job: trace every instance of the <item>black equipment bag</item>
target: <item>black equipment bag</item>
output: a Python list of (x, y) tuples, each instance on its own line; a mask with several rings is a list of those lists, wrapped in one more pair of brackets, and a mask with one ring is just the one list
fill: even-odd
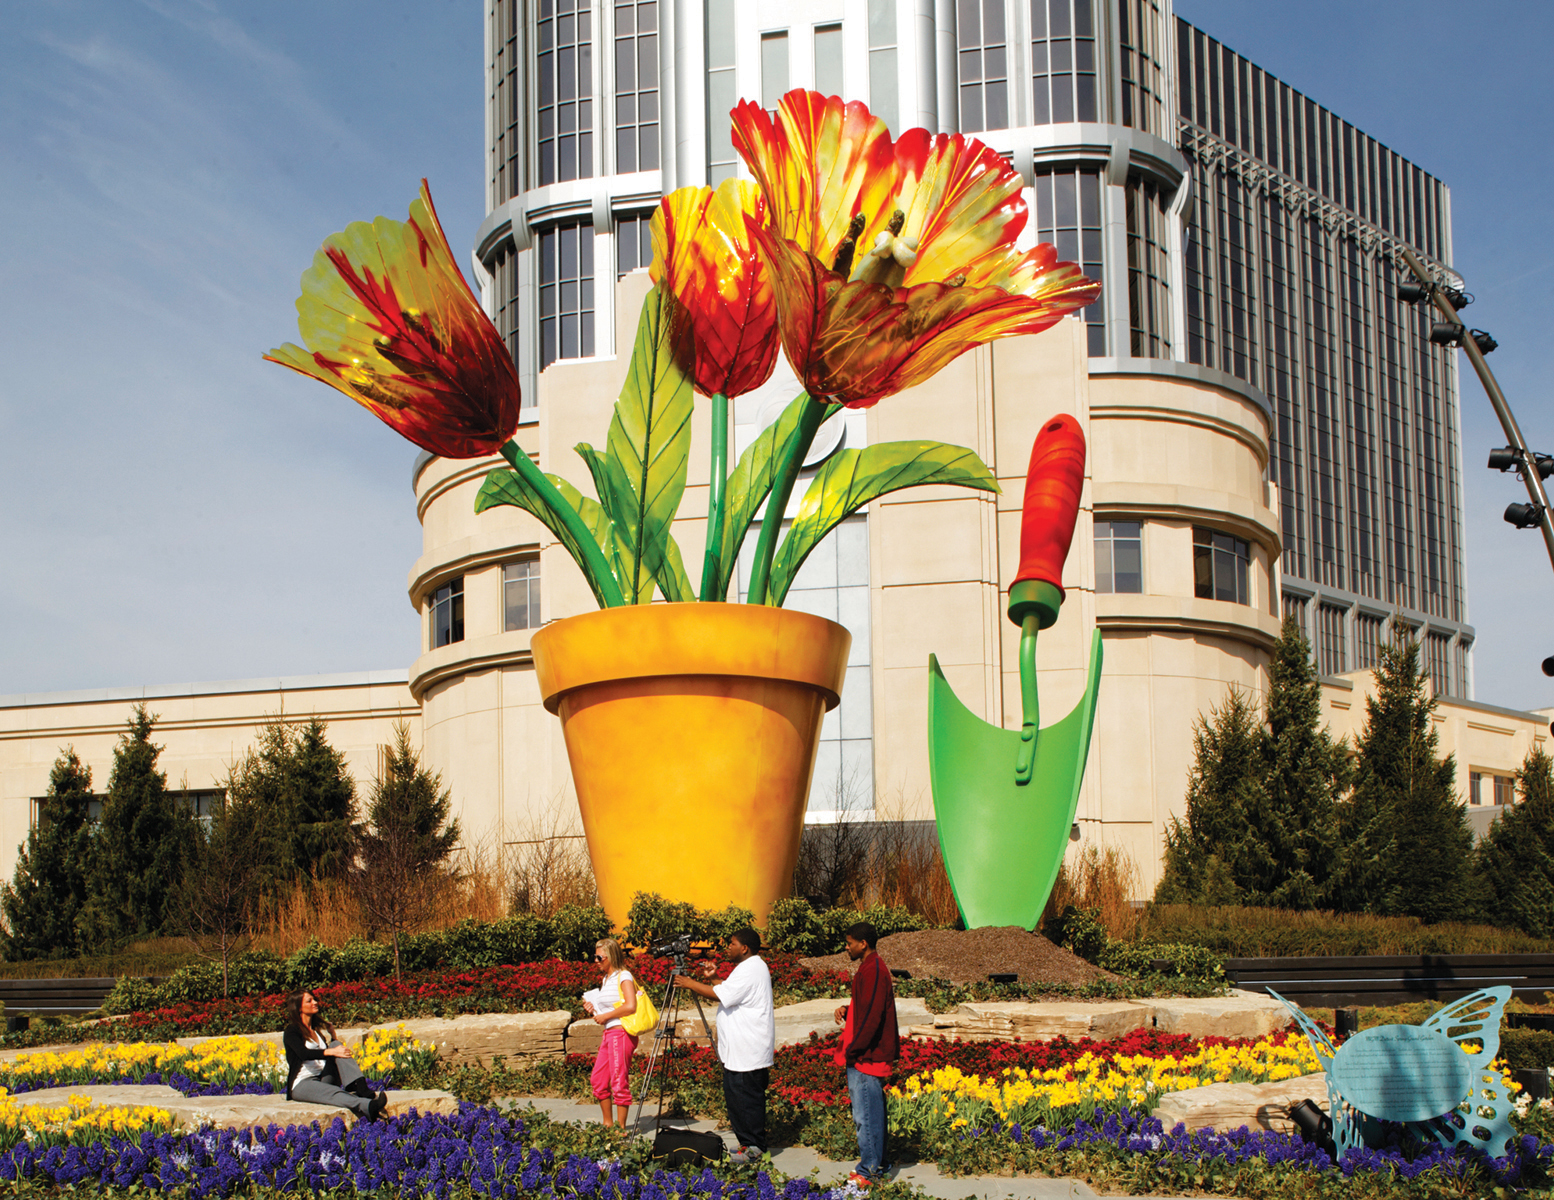
[(655, 1135), (652, 1150), (652, 1158), (668, 1167), (698, 1167), (705, 1163), (721, 1161), (725, 1156), (726, 1151), (723, 1139), (714, 1133), (693, 1131), (689, 1129), (661, 1129)]

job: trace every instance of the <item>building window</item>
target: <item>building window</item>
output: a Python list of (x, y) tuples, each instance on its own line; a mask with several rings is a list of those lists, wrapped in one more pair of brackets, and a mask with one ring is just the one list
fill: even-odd
[[(1045, 168), (1037, 166), (1034, 175), (1036, 231), (1037, 240), (1054, 244), (1059, 261), (1077, 262), (1086, 276), (1097, 281), (1104, 278), (1103, 271), (1100, 173), (1098, 168)], [(1099, 298), (1082, 312), (1087, 326), (1088, 352), (1090, 356), (1104, 356), (1106, 337), (1103, 300)]]
[(815, 90), (827, 96), (842, 96), (844, 91), (843, 50), (842, 27), (839, 23), (814, 27), (813, 35), (814, 73)]
[(1286, 620), (1293, 616), (1300, 631), (1305, 636), (1307, 628), (1308, 597), (1281, 591), (1281, 617)]
[(620, 173), (657, 169), (659, 165), (658, 127), (659, 123), (659, 69), (657, 0), (615, 0), (615, 93), (616, 171)]
[(1157, 182), (1131, 175), (1126, 186), (1126, 216), (1129, 290), (1128, 294), (1132, 357), (1171, 358), (1169, 286), (1169, 255), (1167, 237), (1169, 196)]
[(649, 267), (652, 261), (652, 249), (651, 228), (652, 210), (620, 214), (616, 218), (617, 279), (634, 270)]
[(1160, 0), (1118, 0), (1122, 124), (1164, 136), (1166, 131), (1164, 118), (1163, 25)]
[(1007, 48), (1004, 0), (958, 0), (956, 33), (958, 53), (959, 107), (959, 129), (963, 132), (1003, 129), (1009, 126)]
[(464, 640), (464, 582), (461, 575), (433, 592), (428, 602), (428, 610), (430, 633), (430, 648), (434, 649)]
[(1194, 568), (1196, 597), (1249, 605), (1249, 576), (1250, 550), (1247, 542), (1234, 536), (1203, 527), (1194, 527)]
[(899, 128), (899, 92), (897, 58), (898, 41), (895, 0), (868, 0), (869, 88), (869, 102), (872, 113), (894, 132)]
[(1344, 608), (1327, 604), (1320, 604), (1318, 611), (1319, 622), (1317, 654), (1319, 672), (1324, 675), (1333, 676), (1342, 674), (1347, 668), (1344, 626), (1346, 612)]
[(1515, 803), (1514, 777), (1489, 772), (1471, 771), (1469, 777), (1469, 802), (1473, 805), (1493, 805), (1507, 807)]
[(542, 231), (538, 239), (540, 289), (540, 370), (557, 360), (589, 357), (594, 354), (594, 309), (593, 228), (591, 223), (581, 222), (553, 227)]
[(789, 55), (788, 32), (784, 31), (763, 34), (761, 38), (761, 91), (763, 108), (773, 112), (777, 109), (779, 101), (789, 90)]
[(1037, 125), (1097, 121), (1097, 97), (1095, 43), (1091, 0), (1030, 0), (1034, 89), (1033, 123)]
[(503, 564), (504, 632), (527, 629), (534, 629), (540, 627), (540, 564), (536, 558)]
[(492, 50), (490, 107), (493, 134), (491, 145), (491, 181), (495, 204), (500, 205), (522, 190), (521, 165), (523, 150), (521, 116), (527, 112), (526, 87), (527, 73), (519, 61), (518, 36), (522, 19), (519, 0), (494, 0), (490, 12), (490, 42)]
[(538, 132), (538, 172), (540, 185), (592, 177), (592, 61), (591, 0), (538, 0), (537, 30)]
[(1096, 520), (1094, 534), (1096, 583), (1094, 588), (1098, 594), (1129, 593), (1142, 593), (1142, 552), (1141, 523), (1136, 521), (1106, 521)]
[(1379, 616), (1357, 612), (1355, 619), (1356, 660), (1358, 669), (1375, 669), (1378, 659), (1378, 650), (1384, 635), (1384, 619)]
[(735, 177), (738, 160), (732, 144), (730, 113), (738, 99), (735, 68), (735, 15), (734, 0), (706, 0), (705, 23), (707, 82), (707, 126), (708, 184), (715, 188), (722, 180)]
[(1451, 681), (1449, 671), (1450, 651), (1450, 636), (1441, 634), (1431, 633), (1426, 635), (1425, 658), (1425, 667), (1432, 681), (1434, 696), (1452, 695)]

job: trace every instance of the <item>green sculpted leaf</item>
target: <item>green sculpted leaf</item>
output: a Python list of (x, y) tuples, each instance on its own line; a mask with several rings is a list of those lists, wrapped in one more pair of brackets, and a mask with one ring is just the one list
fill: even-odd
[[(557, 538), (577, 563), (601, 607), (608, 607), (609, 601), (592, 573), (580, 547), (566, 526), (552, 509), (516, 471), (496, 469), (490, 472), (475, 498), (475, 513), (500, 505), (511, 505), (524, 509), (541, 521)], [(596, 501), (580, 493), (575, 487), (559, 476), (547, 473), (546, 477), (578, 515), (606, 557), (610, 558), (613, 535), (610, 520), (603, 507)]]
[[(686, 486), (694, 395), (690, 378), (675, 364), (670, 341), (670, 304), (656, 287), (644, 299), (632, 358), (607, 436), (606, 453), (611, 490), (624, 481), (627, 493), (606, 501), (603, 485), (599, 495), (615, 523), (617, 540), (630, 542), (621, 552), (621, 564), (630, 572), (620, 580), (628, 602), (649, 603), (655, 581), (670, 599), (681, 593), (680, 580), (685, 574), (677, 552), (671, 557), (671, 525)], [(597, 484), (601, 471), (590, 461)]]
[[(743, 541), (757, 512), (770, 493), (781, 452), (798, 428), (799, 418), (808, 396), (801, 392), (769, 427), (763, 430), (741, 455), (727, 482), (724, 515), (721, 532), (722, 546), (717, 595), (721, 598), (726, 596)], [(835, 405), (828, 410), (826, 421), (841, 412), (843, 407)]]
[(772, 565), (769, 603), (780, 606), (805, 558), (834, 527), (862, 506), (883, 495), (909, 487), (932, 484), (943, 484), (994, 492), (1001, 491), (988, 467), (970, 449), (929, 441), (898, 441), (868, 447), (862, 450), (842, 450), (826, 461), (812, 482)]
[[(629, 533), (639, 525), (637, 497), (618, 461), (586, 443), (580, 443), (576, 448), (592, 475), (602, 508), (610, 522), (610, 542), (601, 546), (621, 581), (625, 603), (651, 603), (655, 583), (667, 599), (674, 601), (695, 601), (677, 542), (667, 530), (652, 546), (654, 557), (651, 570), (638, 571), (639, 542)], [(635, 581), (630, 587), (625, 581)]]

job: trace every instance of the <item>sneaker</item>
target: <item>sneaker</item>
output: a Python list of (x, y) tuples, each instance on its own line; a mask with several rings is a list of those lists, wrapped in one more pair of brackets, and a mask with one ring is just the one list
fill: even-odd
[(738, 1165), (747, 1165), (759, 1157), (759, 1153), (748, 1148), (741, 1146), (729, 1155), (729, 1162)]
[(872, 1186), (875, 1181), (856, 1171), (849, 1174), (847, 1183), (861, 1190), (866, 1190)]

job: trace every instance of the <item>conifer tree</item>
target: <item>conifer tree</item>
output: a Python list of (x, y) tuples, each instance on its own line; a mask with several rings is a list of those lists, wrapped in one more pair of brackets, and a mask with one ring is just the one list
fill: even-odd
[(438, 875), (458, 842), (461, 833), (458, 819), (450, 819), (451, 794), (442, 788), (440, 775), (423, 768), (411, 743), (406, 722), (395, 726), (395, 743), (383, 771), (374, 781), (367, 814), (367, 826), (360, 834), (350, 878), (359, 902), (373, 924), (390, 932), (394, 947), (396, 978), (400, 971), (400, 949), (403, 936), (428, 920), (436, 903)]
[(1507, 808), (1491, 827), (1477, 849), (1477, 865), (1486, 893), (1486, 915), (1495, 925), (1516, 928), (1536, 937), (1554, 937), (1554, 760), (1543, 749), (1535, 748), (1528, 753), (1516, 778), (1517, 803)]
[(1354, 793), (1339, 815), (1343, 844), (1335, 902), (1345, 910), (1416, 916), (1428, 922), (1469, 917), (1475, 902), (1471, 868), (1472, 836), (1463, 807), (1455, 795), (1455, 760), (1437, 758), (1438, 736), (1430, 720), (1436, 705), (1419, 665), (1418, 645), (1402, 622), (1394, 622), (1392, 641), (1379, 650), (1376, 693), (1367, 699), (1366, 725), (1358, 743)]
[(1270, 664), (1270, 684), (1260, 742), (1261, 805), (1248, 814), (1252, 837), (1263, 849), (1260, 878), (1247, 887), (1247, 903), (1293, 909), (1311, 909), (1325, 905), (1338, 851), (1337, 803), (1346, 790), (1350, 772), (1346, 745), (1335, 742), (1321, 720), (1321, 687), (1311, 660), (1309, 643), (1293, 615), (1286, 618)]
[(77, 923), (86, 949), (106, 947), (131, 938), (157, 935), (168, 925), (174, 894), (192, 857), (199, 833), (193, 816), (179, 805), (177, 795), (166, 788), (166, 775), (155, 767), (162, 748), (149, 741), (156, 718), (141, 705), (137, 705), (117, 746), (103, 810), (92, 843), (88, 884), (89, 897)]
[(19, 850), (13, 882), (0, 894), (7, 930), (0, 942), (6, 960), (70, 957), (81, 953), (75, 921), (87, 901), (87, 874), (91, 835), (89, 808), (91, 797), (91, 770), (67, 747), (53, 765), (48, 791), (38, 814), (37, 824)]
[(277, 855), (269, 868), (270, 882), (297, 874), (339, 878), (347, 870), (355, 844), (357, 808), (355, 783), (347, 769), (345, 755), (328, 744), (326, 723), (316, 717), (301, 725), (292, 725), (277, 717), (261, 729), (257, 742), (228, 773), (227, 796), (254, 803), (289, 835), (276, 844)]
[(1249, 836), (1249, 814), (1262, 804), (1259, 755), (1259, 733), (1256, 710), (1246, 694), (1233, 686), (1223, 704), (1197, 723), (1194, 732), (1194, 763), (1188, 778), (1185, 820), (1173, 817), (1167, 830), (1163, 874), (1154, 898), (1161, 903), (1227, 904), (1239, 902), (1246, 881), (1254, 876), (1260, 851)]

